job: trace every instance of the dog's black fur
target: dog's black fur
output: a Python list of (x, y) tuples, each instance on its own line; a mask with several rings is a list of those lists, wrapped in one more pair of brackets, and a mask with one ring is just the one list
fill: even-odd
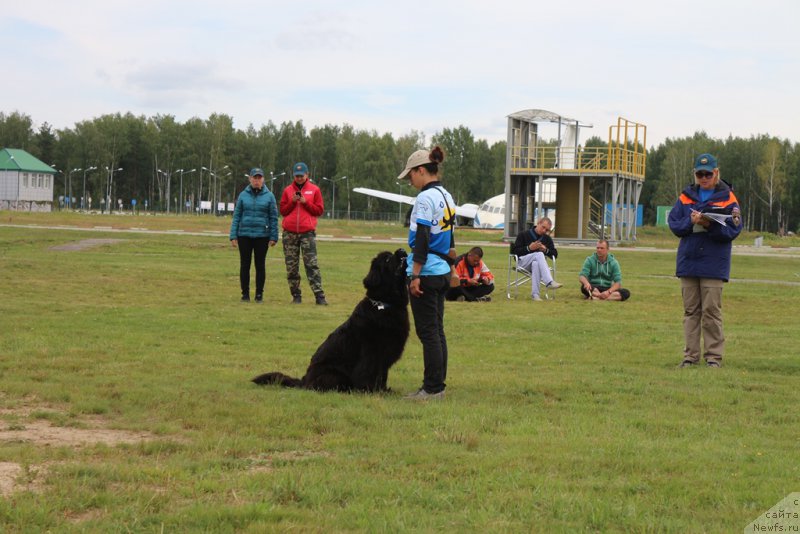
[(372, 260), (370, 270), (363, 282), (367, 296), (359, 302), (348, 319), (328, 336), (314, 354), (305, 375), (301, 380), (278, 372), (265, 373), (251, 380), (260, 385), (273, 384), (324, 391), (383, 391), (387, 389), (388, 370), (400, 358), (409, 335), (408, 296), (405, 271), (407, 254), (402, 248), (393, 253), (386, 251), (380, 253)]

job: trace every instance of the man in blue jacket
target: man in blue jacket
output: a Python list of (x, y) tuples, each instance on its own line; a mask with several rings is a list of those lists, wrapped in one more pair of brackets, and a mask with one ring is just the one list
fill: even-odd
[(724, 339), (721, 296), (723, 284), (729, 280), (731, 263), (732, 241), (741, 233), (742, 225), (739, 205), (731, 187), (721, 180), (716, 158), (710, 154), (702, 154), (695, 160), (694, 183), (686, 187), (671, 210), (668, 219), (670, 229), (680, 240), (677, 255), (676, 276), (680, 278), (684, 310), (683, 322), (685, 342), (684, 357), (679, 367), (688, 367), (699, 363), (701, 354), (700, 343), (702, 334), (705, 350), (703, 354), (708, 367), (715, 368), (721, 367), (724, 350)]
[(278, 211), (275, 197), (264, 185), (264, 170), (255, 167), (249, 173), (249, 184), (242, 192), (237, 199), (230, 230), (229, 238), (233, 247), (238, 247), (240, 256), (240, 283), (243, 302), (250, 302), (250, 269), (251, 259), (255, 254), (256, 280), (255, 302), (262, 303), (265, 280), (265, 263), (268, 247), (274, 247), (278, 239)]

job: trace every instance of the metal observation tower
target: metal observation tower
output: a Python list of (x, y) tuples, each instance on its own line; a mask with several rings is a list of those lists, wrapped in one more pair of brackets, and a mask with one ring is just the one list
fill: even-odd
[[(508, 120), (505, 184), (505, 240), (513, 240), (520, 231), (530, 226), (541, 216), (548, 215), (554, 218), (554, 238), (560, 241), (591, 242), (601, 237), (613, 242), (636, 241), (636, 211), (645, 175), (646, 163), (646, 126), (623, 118), (618, 118), (616, 125), (609, 126), (607, 147), (582, 147), (579, 140), (581, 128), (591, 128), (591, 125), (544, 110), (530, 109), (510, 114)], [(556, 141), (540, 139), (539, 126), (545, 123), (557, 124), (558, 136)]]

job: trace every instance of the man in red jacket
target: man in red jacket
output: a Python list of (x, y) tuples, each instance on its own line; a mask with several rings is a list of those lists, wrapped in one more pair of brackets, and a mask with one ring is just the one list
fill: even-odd
[(299, 266), (301, 254), (308, 281), (315, 296), (316, 305), (328, 305), (322, 286), (321, 275), (317, 260), (315, 233), (318, 218), (324, 211), (323, 199), (319, 188), (309, 180), (307, 164), (300, 162), (293, 166), (294, 181), (284, 189), (281, 198), (279, 211), (283, 218), (282, 225), (284, 230), (282, 240), (289, 287), (293, 298), (292, 304), (298, 304), (302, 302), (301, 296)]

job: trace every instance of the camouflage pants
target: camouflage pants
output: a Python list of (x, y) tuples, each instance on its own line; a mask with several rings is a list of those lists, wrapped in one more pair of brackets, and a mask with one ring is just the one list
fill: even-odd
[(299, 267), (301, 255), (308, 281), (314, 294), (323, 294), (321, 275), (317, 259), (317, 253), (315, 235), (314, 231), (300, 234), (284, 231), (282, 237), (283, 249), (288, 280), (290, 291), (293, 296), (301, 295)]

